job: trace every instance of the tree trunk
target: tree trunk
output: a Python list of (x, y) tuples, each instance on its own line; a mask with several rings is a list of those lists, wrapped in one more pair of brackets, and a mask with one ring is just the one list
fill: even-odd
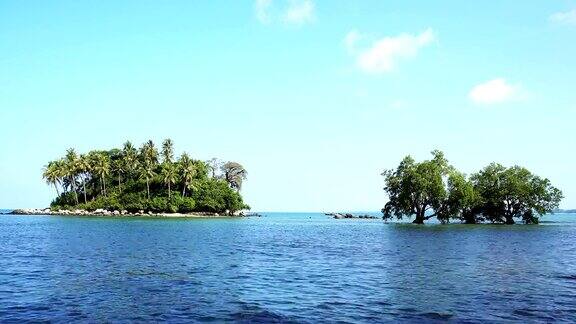
[(424, 214), (424, 210), (423, 210), (419, 212), (418, 212), (414, 221), (412, 222), (415, 224), (424, 224), (425, 217)]
[(475, 215), (474, 213), (469, 211), (466, 211), (462, 213), (462, 214), (464, 221), (465, 224), (477, 224), (477, 220)]
[(86, 205), (87, 202), (87, 198), (86, 189), (85, 182), (85, 178), (83, 178), (83, 187), (84, 199)]
[(71, 179), (72, 191), (73, 189), (74, 193), (76, 205), (80, 204), (79, 203), (78, 197), (75, 184), (75, 179), (74, 177), (70, 177)]
[(184, 184), (183, 189), (182, 196), (185, 197), (186, 191), (186, 184)]
[(146, 178), (147, 192), (147, 196), (149, 201), (150, 200), (150, 196), (149, 183), (149, 178)]
[(102, 175), (101, 179), (102, 177), (103, 191), (104, 196), (106, 196), (106, 185), (104, 176)]
[(171, 199), (171, 186), (169, 181), (168, 183), (168, 187), (169, 199)]
[(465, 216), (464, 222), (466, 223), (464, 224), (477, 224), (477, 222), (474, 216)]
[(414, 219), (413, 224), (424, 224), (424, 218), (419, 216), (417, 216), (415, 220)]
[(119, 186), (118, 184), (119, 188), (120, 194), (122, 193), (121, 180), (121, 176), (119, 172), (118, 176), (118, 180)]
[(55, 181), (53, 184), (57, 193), (57, 197), (61, 196), (60, 195), (58, 187)]

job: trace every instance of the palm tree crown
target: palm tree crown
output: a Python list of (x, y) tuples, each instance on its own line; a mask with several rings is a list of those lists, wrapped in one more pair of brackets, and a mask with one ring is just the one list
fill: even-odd
[(50, 161), (44, 168), (42, 177), (46, 180), (46, 184), (53, 185), (56, 191), (58, 196), (60, 195), (58, 188), (58, 184), (60, 184), (61, 180), (61, 173), (62, 175), (61, 166), (59, 162), (60, 161)]
[(174, 152), (173, 145), (173, 141), (170, 139), (166, 139), (163, 143), (162, 148), (162, 152), (163, 162), (166, 163), (171, 163), (173, 159)]

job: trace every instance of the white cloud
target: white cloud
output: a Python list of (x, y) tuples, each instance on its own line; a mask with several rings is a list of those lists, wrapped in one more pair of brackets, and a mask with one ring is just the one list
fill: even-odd
[(436, 38), (432, 29), (429, 28), (421, 33), (416, 35), (408, 34), (402, 34), (392, 37), (386, 37), (375, 41), (369, 48), (361, 49), (356, 48), (359, 40), (366, 37), (353, 30), (348, 33), (344, 39), (344, 43), (348, 51), (356, 54), (356, 65), (363, 71), (369, 73), (376, 74), (389, 72), (397, 66), (399, 61), (411, 58), (416, 56), (420, 49), (432, 43)]
[(256, 0), (255, 5), (255, 13), (257, 18), (261, 23), (266, 24), (270, 23), (271, 22), (270, 11), (272, 3), (272, 0)]
[(563, 12), (558, 12), (551, 15), (549, 19), (554, 22), (563, 24), (572, 25), (576, 25), (576, 9), (572, 9), (574, 10)]
[(300, 1), (292, 0), (286, 11), (283, 18), (284, 22), (290, 24), (301, 25), (307, 23), (312, 22), (314, 18), (314, 3), (310, 0), (306, 0)]
[[(282, 1), (264, 0), (256, 0), (254, 5), (256, 18), (263, 24), (269, 24), (278, 21), (287, 25), (293, 25), (300, 26), (314, 21), (315, 17), (314, 13), (315, 7), (313, 0), (286, 0)], [(279, 1), (281, 4), (277, 5)]]
[(498, 78), (480, 84), (474, 87), (469, 94), (469, 98), (475, 103), (488, 105), (502, 103), (522, 99), (522, 88), (518, 85), (509, 84), (504, 78)]

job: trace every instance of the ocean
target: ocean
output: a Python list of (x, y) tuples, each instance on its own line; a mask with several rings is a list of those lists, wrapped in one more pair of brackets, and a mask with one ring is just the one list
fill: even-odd
[(336, 220), (319, 213), (262, 213), (263, 217), (228, 219), (171, 219), (23, 216), (0, 215), (0, 322), (14, 321), (95, 322), (136, 321), (202, 322), (291, 323), (401, 321), (416, 322), (452, 321), (457, 322), (516, 321), (523, 322), (576, 321), (576, 214), (546, 215), (541, 225), (422, 225), (385, 223), (381, 220), (352, 219)]

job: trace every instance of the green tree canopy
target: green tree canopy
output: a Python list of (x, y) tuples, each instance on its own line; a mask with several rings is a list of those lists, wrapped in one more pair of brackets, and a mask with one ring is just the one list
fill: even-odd
[(433, 159), (421, 162), (417, 162), (410, 156), (405, 157), (397, 169), (385, 170), (382, 174), (385, 180), (385, 185), (384, 189), (389, 196), (389, 200), (383, 209), (384, 219), (389, 219), (394, 216), (398, 219), (402, 219), (403, 217), (415, 215), (414, 223), (421, 224), (426, 220), (439, 215), (437, 214), (445, 209), (443, 205), (448, 195), (444, 180), (452, 169), (442, 152), (438, 151), (432, 151)]
[(558, 207), (563, 195), (560, 190), (552, 186), (549, 180), (538, 177), (525, 168), (517, 166), (507, 168), (497, 163), (493, 163), (471, 177), (475, 189), (481, 198), (481, 207), (479, 211), (488, 221), (498, 223), (515, 224), (515, 218), (520, 218), (527, 223), (537, 223), (539, 216), (551, 212)]
[(539, 217), (557, 208), (563, 196), (560, 190), (552, 186), (549, 180), (534, 175), (525, 168), (517, 166), (507, 168), (495, 162), (468, 178), (451, 166), (440, 151), (433, 151), (431, 160), (417, 162), (408, 155), (396, 169), (387, 170), (382, 173), (385, 181), (384, 189), (390, 198), (382, 210), (384, 219), (410, 217), (415, 216), (414, 223), (421, 224), (426, 220), (436, 217), (440, 222), (445, 223), (454, 219), (471, 224), (487, 221), (495, 223), (515, 224), (515, 219), (521, 218), (527, 224), (538, 222)]

